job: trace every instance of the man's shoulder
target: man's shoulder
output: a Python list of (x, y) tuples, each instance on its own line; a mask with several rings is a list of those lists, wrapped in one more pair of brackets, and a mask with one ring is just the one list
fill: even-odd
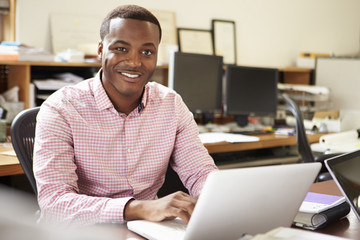
[(46, 101), (51, 102), (74, 101), (72, 100), (76, 101), (88, 94), (90, 89), (89, 84), (91, 83), (91, 79), (87, 79), (89, 80), (84, 80), (79, 83), (72, 85), (66, 86), (58, 90), (48, 97)]
[(175, 97), (177, 94), (174, 90), (159, 83), (155, 82), (149, 82), (147, 85), (149, 92), (152, 98), (158, 98), (163, 99), (167, 97)]

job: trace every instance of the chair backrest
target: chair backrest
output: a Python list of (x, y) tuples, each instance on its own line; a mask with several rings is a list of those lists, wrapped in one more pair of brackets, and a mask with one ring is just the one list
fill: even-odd
[(40, 107), (36, 107), (34, 108), (26, 109), (19, 113), (14, 119), (12, 123), (10, 132), (12, 144), (22, 168), (30, 183), (32, 187), (35, 194), (37, 195), (37, 191), (36, 184), (33, 172), (33, 149), (35, 136), (36, 118)]
[(299, 109), (298, 105), (289, 97), (285, 94), (282, 95), (282, 96), (286, 103), (286, 105), (285, 109), (291, 112), (296, 119), (296, 134), (298, 147), (298, 151), (301, 156), (302, 160), (302, 162), (314, 162), (314, 156), (313, 156), (311, 148), (306, 135), (306, 131), (301, 111)]

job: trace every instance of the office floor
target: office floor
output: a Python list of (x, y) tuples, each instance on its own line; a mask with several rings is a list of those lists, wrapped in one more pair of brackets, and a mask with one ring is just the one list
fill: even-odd
[(15, 200), (18, 196), (22, 196), (27, 198), (27, 206), (25, 207), (28, 207), (30, 211), (36, 213), (39, 209), (36, 196), (35, 195), (32, 190), (31, 186), (27, 179), (25, 175), (17, 175), (13, 176), (5, 177), (0, 177), (0, 187), (1, 193), (6, 193), (9, 200), (13, 197)]
[(0, 177), (0, 189), (7, 189), (7, 191), (6, 192), (11, 194), (13, 193), (15, 197), (20, 193), (21, 193), (28, 197), (28, 200), (33, 201), (29, 203), (29, 206), (33, 206), (34, 207), (33, 211), (35, 212), (38, 210), (38, 206), (36, 197), (32, 190), (31, 186), (25, 175), (13, 175), (15, 176)]

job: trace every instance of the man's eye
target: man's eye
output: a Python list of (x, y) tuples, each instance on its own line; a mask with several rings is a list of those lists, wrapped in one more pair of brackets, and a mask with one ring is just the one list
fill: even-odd
[(152, 51), (148, 50), (143, 50), (142, 53), (143, 54), (147, 56), (148, 56), (152, 55)]
[(126, 50), (127, 49), (123, 47), (119, 47), (115, 49), (119, 50), (117, 51), (125, 52)]

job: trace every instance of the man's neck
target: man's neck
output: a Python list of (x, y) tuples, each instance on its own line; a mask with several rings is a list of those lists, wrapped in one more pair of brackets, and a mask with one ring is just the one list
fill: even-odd
[(117, 98), (116, 101), (112, 101), (113, 104), (116, 110), (120, 113), (124, 113), (127, 115), (129, 115), (134, 109), (138, 107), (142, 99), (142, 95), (140, 95), (140, 97), (133, 98), (129, 97), (121, 98)]
[[(115, 109), (120, 113), (124, 113), (128, 116), (134, 109), (138, 107), (142, 100), (144, 92), (145, 92), (145, 88), (144, 86), (143, 90), (140, 95), (136, 94), (137, 95), (132, 95), (126, 96), (118, 94), (113, 90), (115, 89), (110, 89), (111, 92), (108, 92), (105, 88), (105, 91), (107, 94)], [(100, 76), (101, 83), (103, 81), (102, 78), (102, 73)]]

